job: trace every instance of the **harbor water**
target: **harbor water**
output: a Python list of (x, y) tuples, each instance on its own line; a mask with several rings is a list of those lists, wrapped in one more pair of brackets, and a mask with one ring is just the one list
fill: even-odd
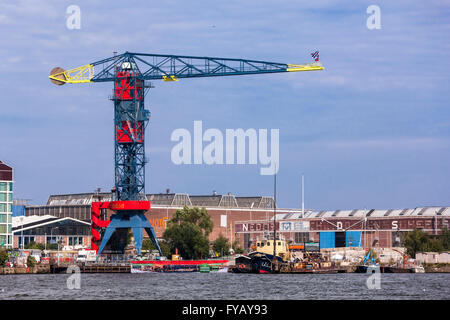
[(148, 273), (146, 274), (81, 274), (80, 289), (68, 289), (67, 282), (70, 275), (66, 274), (4, 275), (0, 278), (0, 300), (16, 299), (49, 299), (53, 300), (92, 299), (112, 299), (189, 300), (193, 299), (222, 300), (237, 300), (241, 299), (256, 300), (317, 300), (356, 299), (371, 300), (378, 299), (401, 300), (411, 300), (450, 299), (450, 273), (412, 274), (380, 274), (380, 289), (368, 289), (367, 282), (370, 274), (269, 274), (265, 275), (249, 274), (215, 273)]

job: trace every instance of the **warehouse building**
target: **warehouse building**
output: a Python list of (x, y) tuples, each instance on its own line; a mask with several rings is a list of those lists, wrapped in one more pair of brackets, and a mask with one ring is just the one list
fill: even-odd
[[(321, 249), (340, 247), (368, 247), (375, 246), (386, 248), (401, 246), (404, 233), (415, 228), (423, 229), (432, 235), (439, 235), (443, 227), (450, 227), (450, 207), (423, 207), (411, 209), (392, 209), (386, 210), (376, 209), (364, 210), (360, 209), (350, 210), (317, 211), (306, 209), (303, 215), (301, 209), (289, 209), (277, 208), (276, 227), (284, 238), (294, 244), (314, 243), (319, 244)], [(178, 209), (182, 209), (185, 205), (189, 207), (205, 207), (211, 217), (215, 227), (210, 235), (210, 241), (214, 240), (221, 234), (232, 242), (238, 240), (241, 246), (247, 250), (252, 242), (262, 238), (273, 231), (274, 199), (269, 196), (240, 197), (231, 194), (219, 195), (214, 192), (210, 195), (191, 195), (171, 192), (168, 189), (166, 193), (148, 194), (147, 198), (151, 201), (151, 209), (145, 213), (155, 230), (157, 237), (161, 238), (166, 228), (166, 223)], [(68, 217), (91, 223), (91, 202), (96, 201), (111, 201), (112, 193), (104, 193), (100, 191), (96, 193), (88, 193), (50, 196), (46, 205), (40, 206), (25, 206), (25, 216), (40, 215), (50, 215), (61, 218)], [(109, 217), (113, 212), (107, 211), (105, 216)]]
[(14, 237), (13, 244), (14, 248), (24, 248), (28, 243), (32, 242), (44, 244), (59, 244), (60, 248), (64, 247), (68, 249), (89, 248), (91, 244), (91, 228), (90, 223), (68, 217), (60, 218), (49, 215), (43, 215), (43, 216), (13, 217), (12, 230)]
[[(307, 242), (320, 243), (320, 249), (346, 247), (360, 247), (367, 248), (372, 247), (389, 248), (401, 246), (405, 233), (415, 228), (424, 230), (431, 235), (439, 235), (444, 227), (450, 228), (450, 207), (422, 207), (411, 209), (399, 209), (381, 210), (377, 209), (361, 210), (309, 211), (304, 214), (287, 214), (281, 213), (276, 215), (276, 228), (285, 239), (294, 244), (303, 244)], [(269, 232), (273, 232), (273, 216), (270, 221), (258, 221), (252, 220), (235, 222), (235, 231), (242, 239), (244, 246), (248, 247), (250, 242), (263, 238)]]

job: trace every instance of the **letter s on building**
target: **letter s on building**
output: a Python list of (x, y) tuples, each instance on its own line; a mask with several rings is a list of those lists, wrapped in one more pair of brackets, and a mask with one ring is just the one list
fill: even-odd
[(393, 221), (392, 222), (392, 229), (394, 230), (398, 230), (398, 222), (399, 221), (395, 220)]

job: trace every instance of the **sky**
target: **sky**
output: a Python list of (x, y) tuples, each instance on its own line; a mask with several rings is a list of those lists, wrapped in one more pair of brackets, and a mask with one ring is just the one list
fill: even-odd
[[(0, 91), (0, 160), (14, 167), (14, 199), (28, 199), (30, 204), (45, 204), (50, 194), (94, 192), (98, 187), (108, 192), (114, 184), (113, 105), (109, 98), (113, 83), (71, 84), (56, 87), (48, 79), (49, 71), (56, 66), (70, 69), (112, 56), (114, 52), (135, 52), (240, 58), (287, 63), (313, 62), (309, 54), (319, 49), (324, 71), (187, 79), (172, 83), (156, 82), (146, 97), (146, 107), (152, 114), (146, 133), (146, 193), (174, 192), (195, 195), (232, 193), (237, 196), (273, 196), (273, 176), (260, 174), (260, 165), (175, 165), (171, 159), (171, 151), (175, 144), (170, 138), (174, 130), (184, 128), (192, 132), (194, 121), (201, 119), (204, 129), (215, 128), (225, 133), (226, 129), (279, 129), (280, 151), (277, 191), (278, 207), (301, 208), (301, 174), (305, 176), (305, 207), (316, 210), (413, 208), (423, 206), (448, 206), (450, 185), (450, 113), (449, 109), (450, 51), (450, 1), (282, 1), (129, 1), (125, 2), (2, 0), (0, 4)], [(80, 29), (68, 29), (66, 9), (72, 4), (80, 8)], [(367, 21), (371, 14), (366, 11), (371, 4), (380, 7), (380, 29), (368, 29)]]

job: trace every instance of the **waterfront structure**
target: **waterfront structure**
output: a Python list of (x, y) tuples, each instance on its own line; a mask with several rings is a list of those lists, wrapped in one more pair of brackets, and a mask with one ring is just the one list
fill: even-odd
[(0, 161), (0, 247), (12, 248), (12, 208), (13, 186), (13, 168)]
[[(345, 247), (371, 247), (388, 248), (401, 246), (403, 234), (415, 228), (425, 229), (431, 236), (440, 234), (443, 227), (450, 227), (450, 207), (438, 206), (406, 209), (368, 209), (318, 211), (307, 209), (303, 210), (295, 208), (287, 209), (277, 208), (276, 227), (282, 237), (292, 244), (304, 245), (305, 243), (310, 246), (314, 243), (322, 249)], [(205, 207), (211, 217), (215, 227), (209, 237), (212, 242), (221, 234), (232, 242), (238, 240), (242, 248), (250, 250), (253, 243), (264, 238), (267, 232), (273, 233), (273, 213), (274, 199), (270, 196), (241, 197), (230, 194), (221, 195), (214, 192), (210, 195), (191, 195), (171, 192), (167, 189), (166, 193), (154, 194), (146, 194), (153, 206), (145, 214), (152, 225), (158, 238), (161, 238), (166, 227), (166, 221), (172, 217), (176, 210), (181, 209), (185, 206), (192, 207)], [(97, 201), (110, 201), (112, 193), (91, 193), (60, 195), (51, 195), (45, 206), (25, 206), (26, 216), (50, 214), (59, 217), (69, 217), (91, 223), (91, 203)], [(113, 213), (105, 210), (105, 220)]]
[(416, 253), (416, 260), (421, 263), (442, 264), (450, 264), (450, 251), (446, 251), (448, 252), (424, 252)]
[[(385, 248), (400, 247), (405, 233), (415, 228), (424, 230), (431, 236), (439, 235), (444, 227), (450, 228), (450, 207), (443, 207), (421, 207), (410, 209), (362, 209), (348, 210), (314, 211), (310, 210), (305, 213), (303, 219), (301, 214), (277, 214), (276, 221), (276, 229), (287, 239), (292, 243), (299, 244), (311, 242), (320, 243), (320, 249), (347, 247), (356, 247), (369, 248), (374, 247)], [(242, 235), (248, 239), (258, 239), (263, 237), (265, 232), (273, 230), (273, 218), (272, 221), (256, 220), (239, 221), (235, 223), (235, 231), (237, 235)]]
[(91, 244), (91, 230), (90, 223), (67, 217), (60, 218), (49, 215), (43, 215), (43, 216), (13, 217), (12, 224), (12, 231), (14, 236), (13, 247), (22, 249), (30, 242), (45, 244), (59, 244), (60, 248), (64, 248), (70, 250), (84, 248), (90, 248)]

